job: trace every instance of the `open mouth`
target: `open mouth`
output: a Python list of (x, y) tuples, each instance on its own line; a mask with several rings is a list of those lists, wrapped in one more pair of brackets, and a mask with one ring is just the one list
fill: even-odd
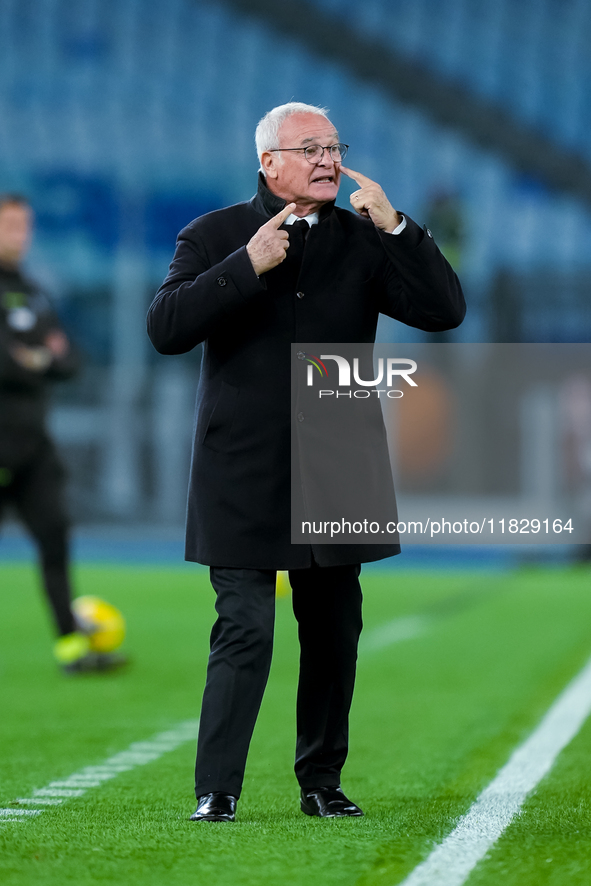
[(321, 176), (316, 178), (312, 180), (312, 183), (333, 183), (334, 181), (334, 176), (330, 175), (326, 175), (328, 176)]

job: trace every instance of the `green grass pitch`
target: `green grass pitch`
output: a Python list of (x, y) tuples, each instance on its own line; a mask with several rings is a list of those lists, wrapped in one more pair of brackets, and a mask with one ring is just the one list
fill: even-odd
[[(588, 570), (562, 569), (488, 573), (475, 571), (417, 572), (367, 570), (364, 577), (366, 647), (361, 655), (351, 725), (351, 749), (342, 784), (348, 794), (366, 810), (364, 819), (338, 820), (307, 819), (298, 809), (298, 792), (292, 770), (298, 642), (289, 598), (278, 599), (276, 646), (271, 677), (252, 744), (243, 795), (236, 824), (193, 824), (187, 820), (195, 807), (192, 789), (193, 741), (38, 815), (18, 822), (0, 821), (0, 880), (3, 886), (117, 884), (124, 886), (261, 886), (396, 886), (446, 835), (591, 655), (591, 599)], [(127, 650), (133, 662), (124, 673), (64, 678), (52, 662), (49, 626), (32, 566), (0, 562), (0, 808), (37, 789), (198, 715), (214, 606), (205, 569), (80, 564), (76, 576), (77, 592), (100, 595), (121, 608), (128, 620)], [(470, 886), (591, 883), (591, 722), (586, 723), (492, 850), (467, 879)], [(372, 632), (398, 617), (422, 616), (424, 632), (389, 645), (371, 648)]]

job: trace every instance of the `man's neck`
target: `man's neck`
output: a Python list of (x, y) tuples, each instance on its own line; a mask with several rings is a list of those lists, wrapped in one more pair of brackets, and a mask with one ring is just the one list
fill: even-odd
[(296, 207), (293, 214), (299, 218), (304, 218), (313, 214), (319, 214), (322, 207), (331, 201), (317, 202), (319, 201), (299, 202), (291, 197), (283, 195), (273, 188), (273, 180), (265, 179), (265, 183), (269, 191), (278, 198), (287, 202), (296, 202)]
[[(257, 192), (251, 201), (258, 211), (270, 218), (282, 210), (286, 204), (286, 200), (282, 197), (276, 194), (269, 188), (266, 180), (263, 174), (259, 170)], [(321, 221), (331, 213), (334, 207), (334, 201), (328, 201), (322, 205), (318, 220)], [(300, 216), (298, 212), (298, 218), (306, 216)]]
[[(309, 202), (311, 203), (296, 203), (296, 207), (292, 214), (301, 219), (314, 214), (318, 216), (323, 206), (327, 203)], [(274, 192), (271, 187), (270, 190), (278, 197), (288, 202), (294, 202), (293, 200), (289, 200)]]

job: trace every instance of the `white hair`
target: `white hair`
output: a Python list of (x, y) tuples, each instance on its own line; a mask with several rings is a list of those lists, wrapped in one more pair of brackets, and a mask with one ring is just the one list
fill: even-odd
[(255, 140), (257, 153), (260, 163), (263, 152), (278, 149), (278, 133), (281, 126), (287, 118), (294, 114), (305, 113), (311, 113), (323, 117), (327, 117), (328, 109), (310, 105), (300, 102), (290, 102), (274, 108), (265, 114), (258, 123), (255, 133)]

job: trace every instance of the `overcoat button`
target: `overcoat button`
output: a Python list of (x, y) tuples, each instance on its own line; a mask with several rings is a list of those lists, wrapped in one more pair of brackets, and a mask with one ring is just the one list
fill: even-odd
[(296, 294), (299, 299), (303, 298), (305, 294), (301, 291), (298, 291)]
[(227, 285), (227, 279), (223, 276), (221, 276), (217, 278), (216, 282), (219, 286), (223, 287)]
[(427, 235), (431, 238), (433, 238), (433, 235), (430, 229), (427, 228), (426, 231)]
[(299, 414), (298, 412), (297, 418), (299, 422), (303, 422), (304, 420), (304, 415), (301, 411)]
[(297, 354), (297, 358), (300, 360), (304, 360), (306, 357), (305, 352), (301, 351), (298, 351)]

